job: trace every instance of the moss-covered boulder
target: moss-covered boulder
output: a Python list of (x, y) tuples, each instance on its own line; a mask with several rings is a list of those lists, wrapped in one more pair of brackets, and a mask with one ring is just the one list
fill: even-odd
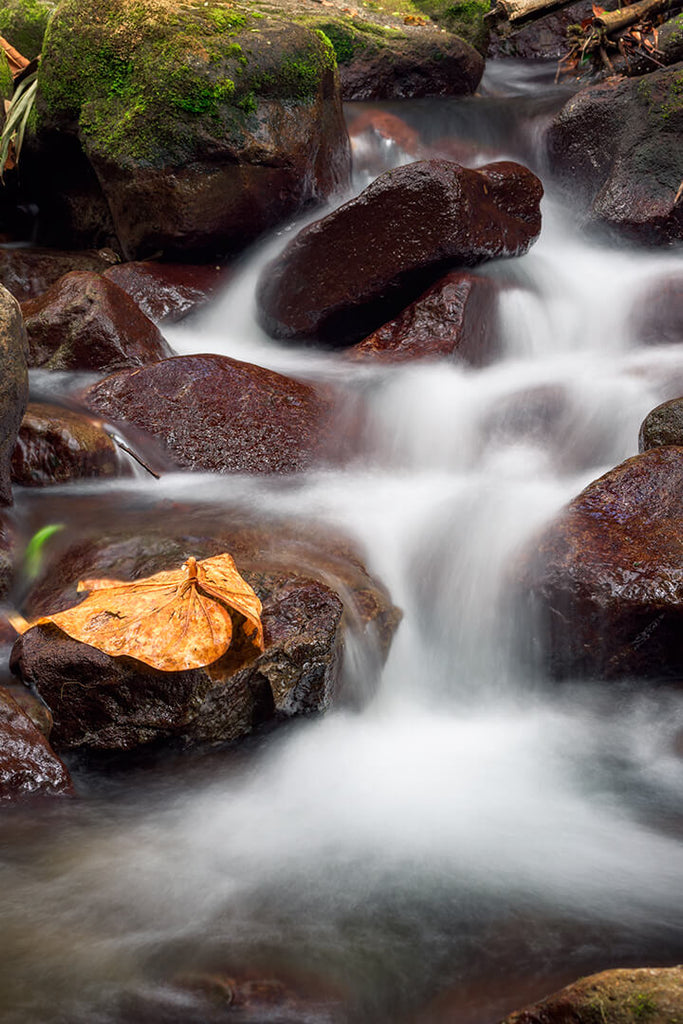
[(0, 35), (10, 42), (23, 56), (30, 60), (40, 53), (49, 17), (57, 5), (53, 0), (4, 0), (0, 9)]
[(13, 79), (7, 58), (4, 51), (0, 49), (0, 132), (4, 126), (5, 120), (5, 101), (10, 100), (13, 92)]
[(93, 0), (84, 19), (81, 0), (63, 0), (50, 23), (41, 61), (31, 182), (43, 214), (40, 230), (49, 243), (117, 244), (128, 257), (144, 257), (160, 252), (171, 257), (209, 257), (238, 251), (283, 219), (347, 183), (349, 168), (348, 141), (342, 117), (334, 54), (328, 39), (309, 28), (245, 9), (225, 0)]

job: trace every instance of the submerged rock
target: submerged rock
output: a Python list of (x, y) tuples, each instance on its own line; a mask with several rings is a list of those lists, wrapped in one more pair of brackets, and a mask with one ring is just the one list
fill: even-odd
[(383, 325), (347, 352), (347, 358), (358, 361), (400, 362), (448, 357), (455, 357), (475, 366), (483, 366), (494, 360), (501, 350), (496, 310), (499, 287), (495, 281), (466, 272), (453, 271), (437, 282), (393, 320)]
[(0, 801), (13, 800), (33, 796), (71, 794), (73, 789), (67, 769), (61, 760), (57, 757), (40, 731), (5, 688), (0, 687)]
[(632, 338), (636, 343), (648, 345), (675, 344), (683, 343), (683, 274), (671, 274), (651, 283), (633, 302), (630, 320)]
[(56, 370), (95, 370), (107, 372), (130, 367), (136, 367), (168, 357), (172, 352), (158, 329), (127, 294), (114, 283), (94, 273), (75, 271), (61, 278), (39, 297), (25, 302), (22, 307), (29, 345), (29, 366)]
[(626, 461), (592, 483), (571, 502), (525, 554), (520, 575), (520, 599), (533, 619), (527, 634), (541, 647), (535, 653), (556, 677), (582, 676), (609, 679), (639, 678), (683, 681), (683, 565), (681, 541), (683, 534), (683, 447), (660, 447)]
[(433, 160), (398, 167), (381, 175), (357, 197), (300, 232), (279, 257), (264, 269), (257, 291), (260, 322), (272, 336), (282, 339), (318, 341), (328, 345), (354, 344), (395, 315), (451, 266), (472, 266), (494, 257), (518, 255), (527, 251), (541, 230), (539, 205), (543, 190), (539, 179), (529, 170), (513, 162), (492, 163), (475, 171), (447, 161)]
[(651, 1024), (672, 1024), (683, 1017), (683, 967), (652, 968), (608, 970), (582, 979), (534, 1004), (507, 1016), (500, 1024), (593, 1024), (641, 1024), (644, 1020)]
[(27, 339), (19, 304), (7, 290), (0, 286), (0, 505), (10, 505), (12, 501), (10, 464), (17, 436), (28, 399)]
[[(28, 192), (32, 190), (41, 209), (40, 232), (53, 244), (116, 244), (129, 260), (164, 254), (176, 259), (201, 258), (238, 251), (284, 219), (349, 183), (350, 162), (332, 46), (322, 34), (244, 5), (215, 0), (210, 4), (188, 4), (180, 0), (140, 0), (134, 7), (111, 0), (94, 0), (84, 20), (81, 0), (63, 0), (52, 18), (40, 66), (35, 139), (24, 165)], [(47, 161), (51, 175), (40, 174)]]
[(102, 427), (87, 416), (61, 407), (35, 403), (30, 403), (24, 416), (12, 457), (11, 468), (13, 482), (22, 486), (37, 487), (66, 482), (70, 480), (97, 477), (117, 477), (131, 474), (130, 468), (122, 462), (116, 445)]
[(258, 527), (242, 524), (226, 529), (213, 539), (160, 535), (103, 537), (75, 545), (60, 558), (29, 598), (30, 616), (71, 606), (77, 602), (76, 584), (79, 578), (137, 578), (180, 566), (190, 554), (200, 559), (229, 550), (244, 577), (262, 599), (265, 651), (260, 654), (244, 640), (236, 622), (234, 643), (221, 659), (206, 668), (180, 672), (160, 672), (129, 657), (113, 658), (88, 645), (72, 640), (52, 624), (33, 627), (17, 640), (12, 655), (12, 667), (24, 682), (33, 686), (49, 706), (54, 718), (53, 741), (56, 748), (128, 749), (158, 740), (176, 739), (185, 743), (233, 741), (268, 720), (326, 710), (342, 691), (344, 647), (351, 635), (368, 638), (380, 659), (386, 654), (399, 617), (382, 585), (369, 576), (349, 542), (309, 525), (274, 524)]
[(546, 136), (550, 169), (561, 183), (584, 203), (590, 224), (614, 231), (620, 235), (643, 243), (672, 244), (683, 238), (683, 203), (679, 194), (683, 168), (681, 161), (681, 141), (683, 134), (683, 63), (657, 71), (636, 80), (612, 78), (584, 89), (569, 100), (552, 124)]
[(228, 473), (293, 473), (321, 463), (338, 454), (344, 441), (342, 430), (337, 427), (335, 397), (329, 389), (314, 386), (248, 363), (217, 355), (179, 356), (136, 371), (125, 371), (108, 377), (91, 387), (83, 396), (84, 405), (108, 419), (128, 422), (158, 439), (178, 466), (186, 469)]

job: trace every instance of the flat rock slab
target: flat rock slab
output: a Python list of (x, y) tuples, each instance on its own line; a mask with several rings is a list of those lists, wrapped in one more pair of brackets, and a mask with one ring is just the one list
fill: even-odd
[(119, 369), (141, 366), (172, 355), (172, 351), (158, 329), (128, 294), (111, 281), (92, 272), (74, 271), (61, 278), (40, 296), (24, 303), (22, 307), (29, 343), (29, 366), (56, 370), (70, 370), (112, 372)]
[(127, 750), (150, 742), (173, 739), (185, 744), (236, 740), (266, 721), (326, 710), (339, 695), (343, 681), (343, 649), (348, 633), (371, 636), (380, 659), (385, 656), (400, 616), (381, 585), (370, 577), (348, 542), (310, 527), (289, 527), (285, 524), (269, 528), (235, 527), (219, 539), (146, 536), (102, 538), (73, 546), (57, 561), (29, 598), (30, 616), (76, 604), (78, 578), (141, 578), (165, 568), (177, 568), (191, 555), (202, 558), (228, 550), (234, 555), (239, 571), (262, 599), (265, 648), (260, 654), (244, 639), (236, 619), (233, 645), (220, 660), (205, 668), (179, 672), (160, 672), (129, 657), (112, 658), (91, 646), (72, 640), (52, 624), (33, 627), (17, 640), (12, 653), (12, 670), (43, 697), (54, 718), (52, 740), (57, 750), (77, 748)]
[(683, 1019), (683, 967), (666, 968), (617, 969), (606, 971), (581, 979), (537, 1003), (507, 1016), (500, 1024), (641, 1024), (646, 1021), (650, 1024), (674, 1024)]
[(40, 731), (6, 689), (0, 687), (0, 801), (15, 800), (32, 796), (69, 794), (73, 792), (72, 784), (66, 767), (53, 751)]
[(108, 377), (91, 387), (83, 396), (84, 405), (108, 419), (132, 424), (159, 440), (179, 468), (226, 473), (293, 473), (322, 463), (339, 451), (335, 396), (329, 389), (311, 385), (244, 362), (217, 355), (178, 356), (135, 371), (125, 371)]
[(558, 677), (618, 678), (683, 681), (683, 447), (658, 447), (628, 460), (589, 485), (569, 505), (528, 550), (522, 561), (520, 599), (533, 619), (531, 629), (526, 622), (527, 634), (540, 640), (543, 667)]
[(355, 343), (392, 318), (452, 266), (469, 267), (496, 257), (518, 255), (527, 251), (542, 229), (539, 205), (543, 190), (539, 179), (525, 167), (511, 162), (493, 163), (474, 171), (448, 161), (432, 160), (406, 165), (384, 173), (354, 199), (322, 219), (306, 227), (262, 273), (257, 292), (259, 319), (272, 337), (340, 346)]

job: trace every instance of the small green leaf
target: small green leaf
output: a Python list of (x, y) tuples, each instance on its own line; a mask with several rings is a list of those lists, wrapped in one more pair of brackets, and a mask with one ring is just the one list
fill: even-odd
[(24, 557), (24, 566), (26, 574), (31, 581), (38, 576), (42, 565), (43, 553), (46, 544), (54, 534), (64, 529), (64, 524), (50, 524), (43, 527), (35, 533), (27, 545)]

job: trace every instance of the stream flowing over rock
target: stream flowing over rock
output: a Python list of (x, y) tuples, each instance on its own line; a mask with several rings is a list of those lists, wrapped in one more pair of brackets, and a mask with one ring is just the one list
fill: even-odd
[(28, 402), (28, 371), (27, 362), (28, 350), (26, 334), (19, 304), (5, 288), (0, 285), (0, 505), (12, 504), (10, 464), (18, 432)]
[(234, 741), (268, 720), (326, 710), (343, 692), (343, 650), (352, 637), (366, 637), (376, 657), (385, 657), (400, 616), (382, 585), (370, 576), (349, 541), (316, 528), (285, 524), (257, 527), (242, 524), (213, 539), (155, 536), (103, 537), (69, 548), (27, 602), (32, 617), (69, 607), (77, 602), (76, 582), (81, 578), (136, 578), (181, 565), (190, 555), (201, 559), (227, 550), (234, 556), (241, 574), (259, 595), (263, 605), (264, 653), (256, 653), (236, 625), (233, 643), (223, 658), (208, 667), (180, 672), (161, 672), (129, 657), (112, 658), (91, 646), (73, 640), (52, 624), (35, 626), (16, 641), (12, 656), (13, 670), (45, 700), (54, 718), (52, 741), (57, 750), (79, 748), (127, 750), (139, 745), (172, 738), (188, 743)]
[[(185, 260), (238, 251), (284, 219), (348, 184), (350, 167), (348, 141), (342, 113), (334, 53), (328, 40), (310, 29), (232, 3), (186, 4), (179, 0), (142, 0), (132, 9), (116, 0), (94, 0), (84, 20), (81, 0), (63, 0), (51, 21), (40, 65), (35, 138), (25, 166), (26, 190), (41, 206), (40, 235), (49, 245), (113, 245), (130, 260), (162, 253)], [(40, 172), (47, 163), (53, 170), (48, 177)]]
[(521, 590), (535, 620), (532, 633), (541, 647), (535, 653), (554, 676), (617, 679), (631, 678), (683, 680), (683, 563), (681, 559), (681, 537), (683, 533), (683, 448), (670, 446), (652, 449), (626, 461), (592, 483), (576, 497), (529, 549), (521, 568)]
[(447, 161), (431, 160), (402, 166), (382, 174), (356, 198), (303, 230), (263, 272), (257, 294), (261, 324), (274, 338), (315, 341), (335, 346), (357, 342), (403, 309), (450, 266), (472, 266), (494, 257), (520, 255), (528, 250), (541, 230), (540, 200), (544, 191), (538, 178), (526, 168), (510, 161), (488, 164), (475, 171)]
[(70, 794), (74, 791), (66, 767), (53, 751), (43, 735), (4, 687), (0, 687), (0, 802), (33, 796)]
[(558, 181), (583, 201), (590, 224), (614, 231), (624, 237), (645, 243), (670, 244), (683, 239), (683, 208), (679, 191), (683, 174), (681, 139), (683, 132), (683, 63), (634, 79), (613, 78), (585, 88), (569, 100), (549, 129), (547, 139), (549, 165)]

